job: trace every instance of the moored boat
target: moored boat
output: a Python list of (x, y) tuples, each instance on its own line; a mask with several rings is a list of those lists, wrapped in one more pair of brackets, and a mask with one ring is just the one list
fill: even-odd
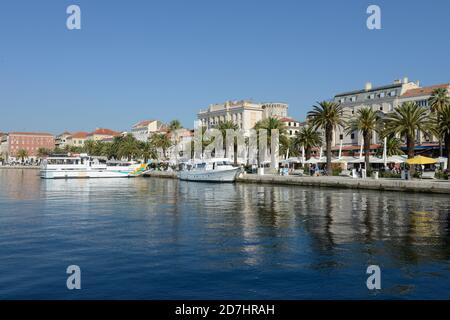
[(87, 178), (119, 178), (136, 177), (141, 175), (147, 170), (147, 165), (116, 161), (109, 162), (104, 159), (93, 157), (86, 155), (82, 155), (75, 157), (50, 157), (44, 160), (40, 169), (40, 176), (44, 179), (64, 179)]
[(178, 179), (188, 181), (209, 182), (234, 182), (236, 178), (241, 171), (241, 167), (234, 167), (231, 162), (227, 159), (213, 159), (206, 161), (201, 161), (186, 165), (186, 167), (178, 173)]

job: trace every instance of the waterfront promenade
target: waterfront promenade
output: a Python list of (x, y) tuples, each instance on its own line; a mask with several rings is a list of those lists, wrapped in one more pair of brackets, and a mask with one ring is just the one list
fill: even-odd
[[(380, 190), (402, 192), (416, 192), (427, 193), (450, 194), (450, 181), (440, 180), (423, 180), (417, 179), (411, 180), (389, 179), (373, 179), (369, 178), (365, 179), (356, 179), (344, 177), (330, 177), (324, 176), (318, 177), (300, 176), (285, 176), (266, 174), (267, 175), (245, 174), (236, 179), (238, 183), (251, 183), (262, 184), (285, 185), (311, 186), (316, 187), (342, 188), (353, 189)], [(146, 176), (164, 178), (176, 178), (176, 172), (171, 172), (156, 171), (146, 174)]]

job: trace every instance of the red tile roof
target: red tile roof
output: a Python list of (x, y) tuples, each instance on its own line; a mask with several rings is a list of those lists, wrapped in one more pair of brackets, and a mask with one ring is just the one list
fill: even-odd
[(88, 134), (89, 136), (96, 135), (116, 136), (120, 135), (120, 133), (109, 129), (103, 128), (97, 128), (96, 130)]
[(80, 139), (86, 139), (88, 135), (88, 132), (77, 132), (73, 134), (70, 136), (73, 140), (73, 138)]
[(405, 92), (401, 97), (411, 97), (424, 96), (431, 95), (434, 90), (440, 88), (445, 88), (449, 89), (450, 85), (450, 83), (445, 83), (447, 84), (442, 84), (425, 87), (421, 88), (411, 89)]
[(151, 123), (157, 120), (144, 120), (137, 123), (138, 124), (133, 125), (133, 128), (148, 126)]
[(27, 132), (11, 132), (10, 135), (21, 135), (38, 136), (49, 136), (53, 137), (53, 135), (49, 133), (43, 133)]

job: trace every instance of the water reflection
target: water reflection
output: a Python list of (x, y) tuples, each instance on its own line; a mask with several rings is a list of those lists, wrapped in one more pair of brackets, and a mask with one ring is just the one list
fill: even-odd
[[(30, 257), (20, 252), (28, 245), (36, 252), (42, 252), (50, 258), (78, 255), (80, 259), (90, 256), (92, 261), (104, 257), (97, 262), (96, 270), (125, 271), (127, 282), (131, 274), (138, 274), (140, 278), (150, 277), (148, 269), (156, 275), (148, 281), (160, 281), (161, 293), (177, 286), (178, 293), (193, 294), (187, 288), (189, 281), (181, 275), (180, 270), (187, 274), (200, 276), (211, 275), (208, 282), (227, 281), (219, 285), (235, 283), (236, 289), (248, 293), (244, 297), (272, 297), (288, 298), (299, 297), (299, 289), (293, 285), (297, 279), (305, 279), (302, 285), (314, 292), (317, 283), (326, 284), (333, 271), (348, 272), (373, 263), (397, 270), (396, 283), (389, 292), (393, 294), (414, 294), (415, 290), (400, 290), (410, 286), (401, 282), (402, 278), (414, 279), (416, 275), (408, 266), (415, 266), (440, 277), (448, 277), (448, 263), (450, 259), (450, 203), (447, 195), (436, 195), (276, 186), (249, 184), (212, 184), (185, 182), (168, 179), (40, 180), (32, 170), (0, 170), (0, 246), (0, 258), (27, 264)], [(199, 286), (197, 298), (205, 297), (211, 288)], [(166, 274), (180, 274), (176, 284), (165, 278)], [(435, 263), (439, 266), (431, 271), (426, 266)], [(4, 264), (0, 269), (4, 273), (10, 271)], [(360, 294), (348, 297), (365, 297)], [(155, 297), (169, 297), (161, 294)], [(63, 243), (60, 248), (55, 243)], [(129, 297), (125, 289), (124, 296)]]

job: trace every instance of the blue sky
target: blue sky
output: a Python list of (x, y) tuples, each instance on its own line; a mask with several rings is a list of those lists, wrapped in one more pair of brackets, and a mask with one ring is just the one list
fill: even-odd
[[(367, 80), (376, 85), (389, 84), (395, 79), (407, 76), (412, 80), (420, 80), (422, 85), (450, 82), (450, 1), (443, 0), (425, 1), (372, 1), (226, 0), (166, 0), (162, 1), (50, 0), (38, 1), (2, 0), (0, 4), (0, 131), (48, 131), (56, 134), (63, 131), (90, 130), (100, 126), (124, 131), (140, 119), (181, 120), (185, 126), (192, 127), (198, 110), (229, 99), (252, 99), (256, 101), (280, 101), (289, 103), (289, 114), (301, 121), (312, 104), (319, 100), (328, 99), (338, 92), (362, 88)], [(369, 4), (378, 4), (382, 11), (382, 30), (371, 31), (366, 28), (366, 10)], [(66, 27), (66, 7), (71, 4), (80, 5), (82, 13), (82, 29), (70, 31)]]

